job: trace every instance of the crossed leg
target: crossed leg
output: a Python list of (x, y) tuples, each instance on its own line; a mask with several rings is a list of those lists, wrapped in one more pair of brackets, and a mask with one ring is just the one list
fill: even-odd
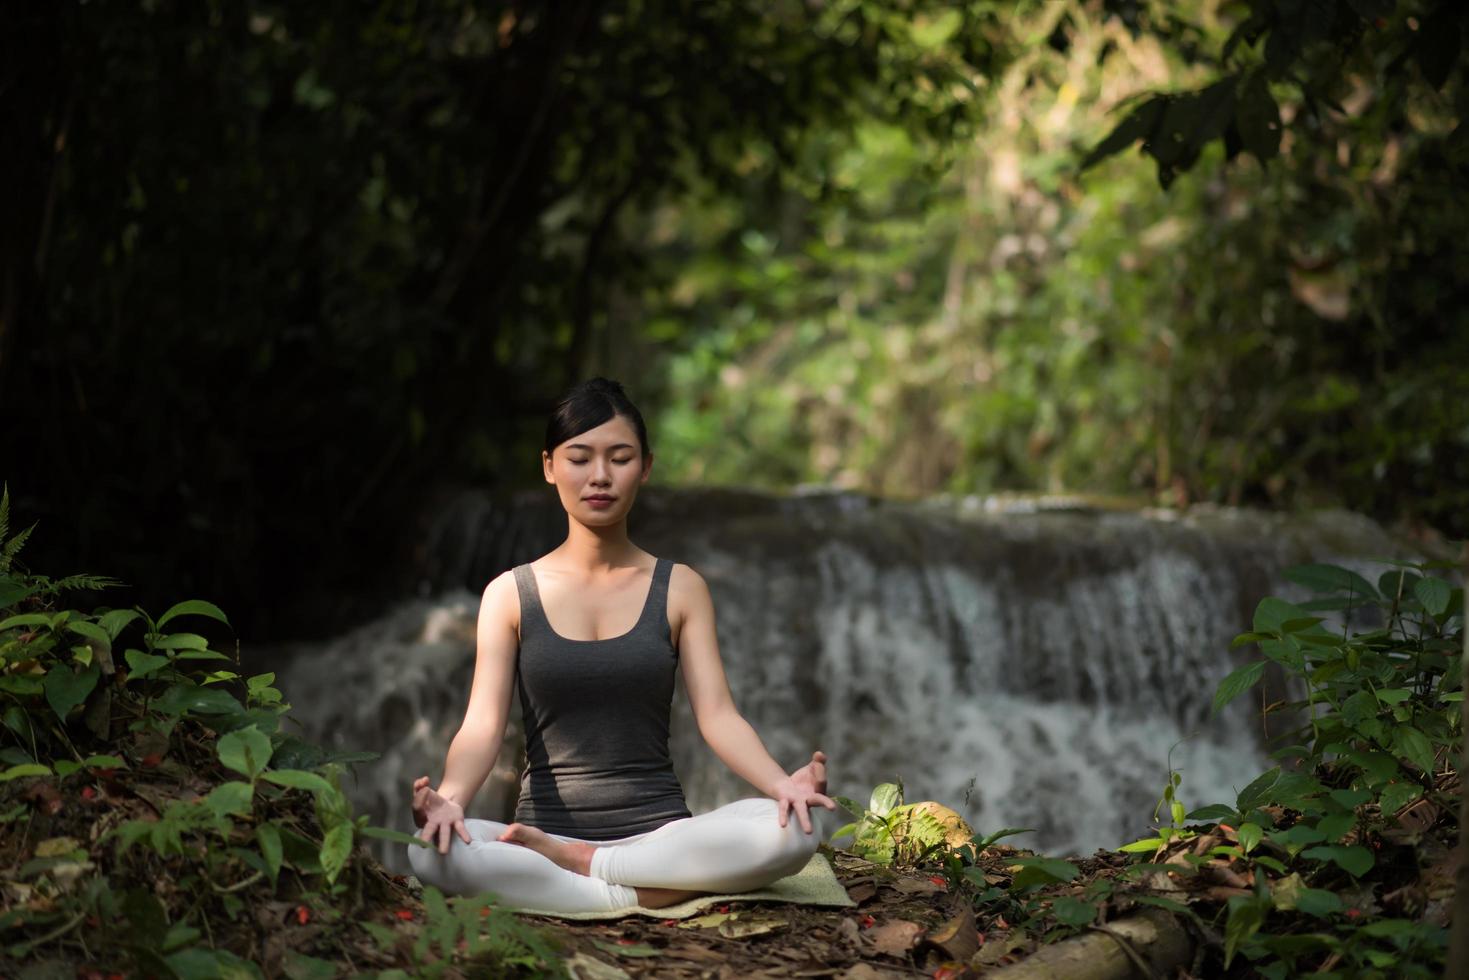
[(493, 891), (512, 906), (548, 911), (614, 910), (637, 904), (647, 908), (665, 907), (699, 893), (749, 891), (802, 869), (823, 838), (824, 808), (812, 808), (813, 832), (805, 833), (793, 813), (784, 828), (778, 825), (775, 800), (763, 797), (738, 800), (708, 812), (676, 820), (649, 832), (609, 842), (595, 842), (546, 833), (525, 825), (466, 819), (471, 844), (453, 839), (448, 855), (431, 848), (409, 847), (410, 860), (419, 879), (456, 895)]

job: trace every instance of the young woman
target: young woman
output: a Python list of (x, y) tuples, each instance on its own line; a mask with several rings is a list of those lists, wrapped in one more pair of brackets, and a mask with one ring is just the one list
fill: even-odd
[[(664, 907), (698, 894), (753, 890), (802, 869), (824, 836), (819, 820), (837, 807), (826, 791), (825, 754), (816, 750), (807, 764), (787, 775), (733, 704), (718, 652), (712, 599), (704, 579), (690, 567), (648, 554), (628, 540), (627, 516), (654, 460), (642, 417), (618, 383), (597, 377), (574, 388), (558, 403), (548, 422), (542, 460), (545, 480), (555, 487), (568, 518), (568, 538), (549, 554), (497, 576), (484, 590), (478, 621), (476, 666), (465, 718), (448, 751), (443, 780), (435, 790), (425, 775), (413, 783), (413, 810), (420, 837), (435, 847), (408, 846), (410, 862), (418, 879), (451, 894), (495, 893), (509, 907), (558, 912)], [(762, 793), (692, 816), (667, 753), (669, 714), (676, 667), (680, 667), (699, 731), (719, 758)], [(516, 687), (525, 721), (527, 759), (513, 824), (466, 818), (464, 810), (495, 764)]]

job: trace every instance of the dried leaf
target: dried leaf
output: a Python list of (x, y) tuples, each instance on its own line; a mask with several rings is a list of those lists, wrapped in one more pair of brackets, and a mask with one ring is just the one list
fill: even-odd
[(895, 920), (872, 927), (866, 934), (867, 940), (873, 949), (882, 954), (902, 957), (916, 945), (924, 931), (923, 927), (916, 923), (905, 920)]
[(740, 938), (769, 933), (786, 927), (787, 923), (784, 918), (746, 919), (731, 916), (728, 920), (719, 924), (718, 931), (721, 935), (727, 938)]

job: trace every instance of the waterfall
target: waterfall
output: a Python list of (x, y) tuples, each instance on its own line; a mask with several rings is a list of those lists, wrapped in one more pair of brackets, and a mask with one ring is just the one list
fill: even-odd
[[(735, 702), (788, 771), (820, 747), (829, 757), (831, 792), (865, 802), (875, 783), (901, 780), (907, 800), (933, 799), (957, 809), (981, 834), (1012, 826), (1035, 831), (1006, 841), (1055, 854), (1083, 854), (1145, 836), (1171, 764), (1183, 777), (1177, 793), (1189, 809), (1225, 801), (1272, 763), (1264, 753), (1258, 689), (1211, 716), (1216, 683), (1255, 652), (1229, 647), (1263, 596), (1306, 597), (1280, 573), (1294, 563), (1329, 560), (1377, 576), (1372, 557), (1414, 558), (1414, 549), (1365, 517), (1341, 511), (1287, 514), (1199, 505), (1186, 511), (1126, 509), (1069, 498), (945, 498), (899, 503), (848, 493), (768, 494), (724, 489), (642, 491), (629, 530), (639, 547), (698, 569), (714, 597), (721, 653)], [(420, 774), (439, 781), (448, 744), (462, 720), (472, 675), (479, 591), (499, 571), (542, 555), (563, 540), (566, 517), (549, 491), (503, 504), (470, 494), (447, 508), (430, 538), (422, 592), (344, 637), (273, 650), (280, 685), (307, 737), (331, 748), (378, 750), (382, 759), (357, 767), (361, 783), (347, 785), (355, 805), (378, 824), (411, 831), (410, 784)], [(755, 792), (720, 762), (698, 736), (679, 678), (670, 747), (689, 805), (696, 813)], [(513, 809), (522, 747), (515, 717), (498, 763), (468, 814), (504, 820)], [(383, 845), (377, 852), (393, 870), (407, 871), (400, 847)], [(1271, 701), (1287, 694), (1278, 675), (1266, 674)]]

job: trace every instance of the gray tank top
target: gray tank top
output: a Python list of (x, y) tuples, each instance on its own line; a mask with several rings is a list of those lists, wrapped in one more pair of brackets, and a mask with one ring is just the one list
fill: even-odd
[(691, 816), (668, 752), (669, 720), (678, 655), (672, 646), (667, 611), (667, 588), (673, 562), (658, 557), (640, 618), (628, 633), (599, 640), (571, 640), (556, 634), (548, 623), (529, 564), (513, 568), (520, 600), (520, 644), (517, 661), (517, 681), (525, 728), (527, 757), (514, 819), (548, 832), (601, 842), (651, 831), (675, 819)]

